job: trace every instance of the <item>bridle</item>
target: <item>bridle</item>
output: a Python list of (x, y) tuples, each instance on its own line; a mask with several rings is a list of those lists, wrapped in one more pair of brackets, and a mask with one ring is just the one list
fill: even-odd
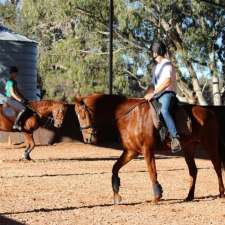
[(90, 124), (85, 126), (80, 125), (80, 130), (82, 131), (87, 129), (91, 129), (91, 132), (86, 132), (91, 135), (91, 139), (92, 137), (93, 136), (97, 134), (97, 132), (96, 125), (94, 124), (92, 115), (93, 111), (94, 110), (92, 110), (83, 102), (84, 103), (80, 106), (84, 109), (85, 113), (87, 113), (90, 119)]
[(28, 105), (28, 106), (25, 107), (33, 113), (31, 114), (38, 116), (36, 117), (40, 119), (39, 120), (43, 122), (43, 127), (47, 128), (51, 127), (54, 123), (54, 119), (53, 115), (43, 116), (37, 111), (32, 108), (32, 107)]
[(54, 120), (53, 116), (48, 116), (46, 117), (45, 118), (44, 127), (47, 128), (51, 127), (53, 125), (54, 121)]
[[(83, 130), (92, 128), (92, 131), (93, 129), (95, 135), (96, 131), (96, 126), (93, 121), (92, 114), (93, 113), (94, 113), (92, 109), (91, 109), (83, 102), (82, 106), (86, 113), (88, 113), (91, 123), (91, 124), (84, 126), (80, 126), (80, 130), (82, 131)], [(144, 98), (143, 100), (131, 106), (127, 111), (120, 114), (116, 116), (116, 119), (115, 117), (114, 122), (118, 121), (120, 119), (125, 116), (126, 116), (137, 107), (137, 106), (147, 102)]]
[[(97, 127), (95, 123), (94, 122), (93, 115), (94, 111), (85, 104), (83, 100), (82, 99), (82, 103), (80, 105), (84, 111), (86, 115), (90, 116), (89, 117), (89, 120), (90, 124), (83, 126), (79, 122), (80, 126), (80, 130), (81, 132), (88, 129), (91, 129), (91, 131), (86, 131), (86, 134), (90, 135), (89, 138), (90, 144), (92, 139), (92, 138), (97, 136)], [(126, 112), (123, 112), (116, 116), (112, 122), (113, 124), (117, 122), (120, 119), (125, 116), (128, 116), (130, 113), (132, 111), (138, 106), (142, 104), (146, 103), (148, 102), (144, 99), (135, 104), (130, 107), (129, 108)]]
[(47, 128), (51, 128), (49, 127), (53, 126), (54, 122), (54, 119), (52, 115), (50, 116), (42, 116), (38, 113), (36, 112), (33, 114), (38, 116), (36, 117), (38, 117), (40, 122), (41, 122), (43, 127)]

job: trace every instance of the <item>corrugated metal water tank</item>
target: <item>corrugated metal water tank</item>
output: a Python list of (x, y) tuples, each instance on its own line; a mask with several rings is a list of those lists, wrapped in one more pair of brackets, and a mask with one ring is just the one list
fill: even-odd
[[(9, 68), (12, 66), (17, 66), (19, 70), (17, 77), (18, 87), (24, 96), (29, 100), (34, 100), (38, 99), (36, 95), (37, 93), (37, 48), (38, 43), (23, 36), (15, 33), (8, 29), (0, 25), (0, 79), (4, 78), (8, 78), (9, 74)], [(41, 127), (34, 132), (34, 139), (36, 144), (46, 145), (47, 144), (51, 144), (55, 142), (63, 141), (82, 140), (81, 134), (79, 128), (79, 124), (76, 115), (74, 111), (74, 105), (69, 105), (68, 109), (63, 125), (60, 129), (56, 129), (52, 127), (48, 128), (43, 128)], [(0, 131), (0, 142), (6, 142), (9, 138), (14, 143), (23, 142), (23, 137), (22, 133), (16, 132), (4, 132)]]
[(9, 74), (9, 69), (12, 65), (18, 67), (19, 71), (17, 77), (18, 87), (26, 99), (33, 100), (37, 99), (37, 45), (38, 43), (14, 32), (5, 27), (0, 26), (0, 78), (8, 78)]

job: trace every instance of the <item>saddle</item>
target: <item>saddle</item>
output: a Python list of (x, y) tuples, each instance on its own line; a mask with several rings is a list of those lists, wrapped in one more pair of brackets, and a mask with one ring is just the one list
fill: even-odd
[[(6, 103), (2, 104), (0, 104), (1, 108), (1, 114), (13, 122), (15, 122), (16, 119), (20, 112), (21, 111), (17, 110), (11, 106)], [(37, 113), (35, 112), (30, 108), (26, 107), (25, 111), (25, 115), (23, 116), (22, 121), (23, 122), (29, 117)]]
[[(192, 125), (191, 118), (187, 111), (182, 107), (182, 105), (177, 98), (175, 98), (175, 102), (173, 102), (172, 107), (172, 111), (171, 109), (172, 114), (178, 134), (183, 137), (191, 135), (192, 131)], [(162, 142), (165, 140), (168, 135), (168, 131), (161, 113), (161, 103), (156, 100), (158, 99), (152, 99), (149, 103), (152, 117), (155, 128), (159, 131), (160, 138)]]
[(17, 116), (19, 112), (20, 111), (17, 111), (11, 107), (5, 104), (1, 104), (2, 114), (6, 117), (12, 120), (16, 120), (15, 119)]

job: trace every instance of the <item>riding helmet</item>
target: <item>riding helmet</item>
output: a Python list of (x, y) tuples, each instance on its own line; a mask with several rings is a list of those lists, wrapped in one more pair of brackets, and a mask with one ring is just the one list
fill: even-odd
[(154, 42), (152, 46), (152, 51), (156, 53), (161, 56), (164, 56), (165, 55), (167, 51), (166, 46), (162, 41), (157, 41), (159, 42)]

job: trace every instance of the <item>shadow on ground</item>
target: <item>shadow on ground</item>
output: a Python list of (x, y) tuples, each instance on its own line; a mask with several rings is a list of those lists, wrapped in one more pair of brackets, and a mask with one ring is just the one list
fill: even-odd
[[(89, 209), (99, 207), (101, 208), (114, 206), (114, 204), (112, 202), (111, 204), (107, 203), (105, 204), (96, 204), (92, 205), (74, 206), (69, 207), (51, 208), (39, 208), (26, 211), (9, 212), (5, 212), (1, 214), (4, 215), (8, 215), (25, 214), (34, 213), (45, 212), (49, 213), (48, 212), (67, 211), (71, 211), (81, 209)], [(188, 202), (183, 199), (163, 199), (156, 204), (165, 204), (163, 203), (165, 202), (167, 204), (186, 204), (190, 203)], [(219, 197), (215, 195), (209, 195), (207, 196), (196, 197), (193, 201), (190, 202), (208, 201), (212, 201), (218, 198)], [(125, 203), (121, 203), (118, 205), (125, 206), (133, 206), (145, 204), (151, 204), (156, 205), (151, 201), (144, 201), (142, 202), (137, 202)], [(19, 225), (22, 223), (14, 223)], [(6, 225), (8, 224), (3, 224)]]
[(4, 216), (0, 215), (0, 224), (3, 225), (25, 225), (25, 223), (22, 223), (12, 219), (8, 218)]

